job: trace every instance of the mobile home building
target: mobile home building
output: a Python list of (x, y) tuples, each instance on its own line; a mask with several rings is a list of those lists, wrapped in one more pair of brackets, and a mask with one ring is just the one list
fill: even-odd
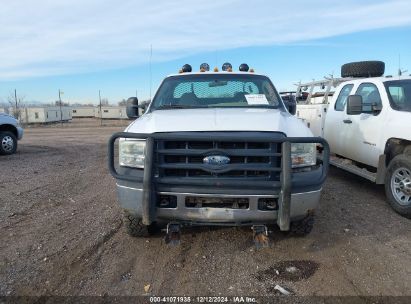
[(54, 107), (30, 107), (26, 108), (21, 108), (21, 122), (30, 124), (31, 123), (46, 123), (62, 121), (68, 121), (72, 119), (72, 109), (69, 107)]
[(86, 118), (95, 117), (95, 113), (97, 109), (96, 107), (88, 106), (80, 106), (78, 107), (73, 107), (72, 110), (72, 117), (75, 118)]
[(105, 106), (101, 107), (101, 114), (100, 112), (100, 108), (98, 107), (96, 108), (95, 115), (96, 118), (109, 119), (128, 119), (126, 112), (126, 107), (120, 106)]

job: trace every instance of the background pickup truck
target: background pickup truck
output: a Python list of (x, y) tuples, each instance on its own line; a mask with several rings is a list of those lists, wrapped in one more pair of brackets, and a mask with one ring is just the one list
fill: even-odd
[[(315, 135), (323, 137), (329, 142), (332, 156), (330, 160), (331, 164), (368, 179), (378, 184), (385, 184), (386, 196), (393, 209), (403, 216), (411, 218), (411, 77), (397, 76), (399, 77), (383, 76), (385, 63), (377, 61), (348, 63), (342, 66), (342, 78), (336, 79), (330, 78), (305, 84), (300, 84), (297, 90), (297, 96), (301, 89), (309, 90), (312, 95), (314, 91), (314, 87), (318, 86), (325, 90), (322, 103), (311, 102), (309, 97), (304, 104), (297, 105), (297, 116), (303, 119), (311, 129)], [(334, 94), (330, 91), (336, 86)]]
[(4, 113), (0, 113), (0, 155), (7, 155), (15, 153), (17, 149), (17, 140), (20, 140), (23, 136), (23, 130), (19, 124), (18, 120), (9, 115)]

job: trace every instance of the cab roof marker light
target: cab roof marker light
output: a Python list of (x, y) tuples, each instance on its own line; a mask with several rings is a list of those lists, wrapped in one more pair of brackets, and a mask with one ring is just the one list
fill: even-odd
[(255, 72), (253, 68), (252, 67), (249, 71), (250, 73), (254, 73)]
[(210, 70), (210, 66), (206, 63), (202, 63), (200, 66), (200, 72), (208, 72)]
[(225, 72), (229, 71), (230, 68), (232, 71), (232, 66), (229, 62), (225, 62), (222, 66), (222, 71), (227, 71)]
[(245, 63), (241, 64), (239, 67), (239, 71), (244, 72), (248, 72), (249, 70), (249, 66)]
[(218, 67), (215, 67), (213, 71), (215, 72), (219, 72)]
[(184, 64), (181, 70), (182, 70), (183, 74), (184, 73), (192, 72), (192, 68), (191, 65), (187, 64)]

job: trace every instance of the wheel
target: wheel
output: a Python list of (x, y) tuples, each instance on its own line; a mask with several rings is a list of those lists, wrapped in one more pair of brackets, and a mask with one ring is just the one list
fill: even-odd
[(9, 132), (0, 132), (0, 154), (5, 155), (9, 155), (15, 153), (17, 148), (17, 139), (15, 135), (13, 133)]
[(341, 67), (341, 77), (379, 77), (383, 75), (385, 71), (385, 63), (381, 61), (362, 61), (358, 62), (354, 62), (345, 64)]
[(314, 223), (314, 214), (310, 212), (307, 216), (300, 220), (291, 222), (290, 227), (290, 233), (295, 236), (305, 236), (309, 234), (312, 231)]
[(142, 219), (128, 212), (125, 212), (124, 221), (125, 226), (129, 235), (135, 237), (146, 237), (150, 236), (153, 232), (153, 225), (149, 225), (149, 226), (145, 225), (142, 223)]
[(393, 158), (388, 166), (387, 173), (385, 177), (385, 187), (386, 195), (391, 206), (396, 212), (405, 217), (411, 218), (411, 156), (409, 155), (402, 154)]

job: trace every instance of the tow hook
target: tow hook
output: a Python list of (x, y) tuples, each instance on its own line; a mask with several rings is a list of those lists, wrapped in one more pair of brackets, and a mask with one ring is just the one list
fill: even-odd
[(179, 223), (171, 222), (169, 224), (168, 222), (165, 239), (165, 243), (171, 246), (176, 246), (180, 244), (180, 238), (181, 234), (180, 225)]
[(269, 247), (269, 243), (268, 230), (266, 226), (264, 225), (254, 225), (252, 226), (253, 234), (253, 238), (256, 249), (259, 249)]

